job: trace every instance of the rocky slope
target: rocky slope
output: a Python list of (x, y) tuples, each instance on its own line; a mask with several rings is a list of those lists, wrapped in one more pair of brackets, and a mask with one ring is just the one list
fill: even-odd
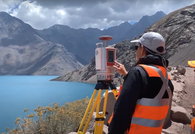
[(83, 65), (77, 61), (73, 54), (69, 53), (62, 45), (55, 44), (47, 42), (42, 42), (38, 43), (25, 46), (10, 45), (6, 47), (2, 46), (0, 46), (1, 53), (0, 54), (1, 59), (0, 60), (0, 74), (2, 75), (9, 74), (13, 75), (17, 74), (24, 75), (59, 75), (67, 73), (79, 68), (83, 67)]
[(156, 31), (160, 33), (165, 37), (166, 41), (166, 49), (167, 53), (165, 54), (166, 58), (169, 58), (171, 67), (172, 66), (179, 65), (187, 65), (187, 61), (189, 60), (193, 60), (195, 56), (195, 46), (194, 48), (195, 40), (195, 4), (190, 6), (180, 9), (169, 14), (160, 20), (150, 27), (145, 30), (148, 31)]
[[(192, 60), (195, 56), (195, 49), (194, 45), (195, 35), (195, 4), (178, 10), (171, 13), (161, 19), (145, 30), (144, 33), (148, 31), (154, 31), (158, 32), (162, 34), (166, 41), (166, 52), (164, 56), (169, 59), (171, 67), (172, 66), (183, 65), (187, 66), (187, 62), (188, 60)], [(61, 76), (55, 79), (55, 80), (66, 81), (73, 81), (90, 82), (94, 82), (96, 77), (95, 76), (95, 69), (94, 67), (95, 63), (93, 58), (92, 62), (85, 67), (80, 70), (75, 71), (63, 76)], [(117, 61), (122, 62), (120, 63), (124, 64), (128, 71), (135, 63), (135, 52), (131, 49), (129, 44), (130, 40), (126, 40), (124, 41), (119, 43), (115, 45), (117, 56)], [(115, 76), (117, 80), (118, 75), (116, 73)]]
[(193, 91), (194, 89), (195, 83), (194, 79), (195, 77), (193, 68), (181, 66), (176, 66), (178, 67), (169, 67), (169, 72), (168, 72), (170, 76), (174, 86), (174, 91), (172, 101), (172, 106), (169, 118), (170, 122), (167, 122), (167, 124), (164, 128), (162, 132), (162, 134), (189, 134), (190, 130), (190, 125), (192, 118), (194, 118), (192, 114), (192, 108), (195, 102), (192, 96), (194, 96), (195, 92)]
[(30, 75), (34, 74), (39, 75), (61, 75), (83, 67), (81, 63), (77, 61), (75, 56), (71, 53), (67, 51), (65, 47), (59, 44), (54, 43), (46, 41), (37, 35), (36, 31), (30, 25), (26, 24), (20, 20), (11, 16), (4, 12), (0, 12), (0, 69), (0, 75)]

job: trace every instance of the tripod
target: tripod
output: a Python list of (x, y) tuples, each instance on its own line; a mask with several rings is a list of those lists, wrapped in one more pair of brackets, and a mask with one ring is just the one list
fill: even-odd
[[(79, 128), (77, 134), (85, 134), (87, 129), (93, 113), (96, 107), (96, 110), (95, 127), (94, 134), (102, 134), (103, 132), (103, 128), (105, 117), (108, 94), (109, 87), (110, 87), (115, 97), (117, 98), (117, 91), (115, 85), (112, 84), (112, 80), (98, 80), (93, 93), (90, 100), (86, 110), (84, 116), (82, 120)], [(105, 93), (105, 95), (103, 107), (103, 111), (100, 112), (99, 110), (100, 108), (100, 104), (101, 94), (102, 90), (106, 90)], [(95, 96), (97, 92), (98, 90), (98, 93), (96, 98), (94, 101)], [(88, 117), (87, 122), (85, 122), (87, 117), (88, 114)], [(91, 109), (90, 113), (89, 114), (90, 107)], [(84, 125), (84, 127), (83, 131), (82, 129)], [(91, 107), (92, 105), (92, 109)]]

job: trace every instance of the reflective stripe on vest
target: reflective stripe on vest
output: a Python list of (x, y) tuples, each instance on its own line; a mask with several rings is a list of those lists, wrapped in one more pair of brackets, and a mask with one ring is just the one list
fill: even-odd
[[(130, 131), (126, 133), (131, 134), (161, 134), (162, 129), (164, 122), (165, 119), (168, 112), (170, 99), (172, 95), (171, 92), (171, 91), (168, 85), (168, 81), (170, 77), (168, 75), (165, 68), (163, 67), (157, 66), (153, 66), (140, 64), (139, 66), (141, 66), (145, 69), (149, 76), (150, 77), (160, 77), (163, 83), (163, 84), (158, 94), (153, 98), (143, 98), (138, 100), (136, 106), (135, 111), (132, 118), (131, 122)], [(162, 99), (163, 96), (166, 91), (167, 91), (168, 95), (169, 98), (165, 99)]]

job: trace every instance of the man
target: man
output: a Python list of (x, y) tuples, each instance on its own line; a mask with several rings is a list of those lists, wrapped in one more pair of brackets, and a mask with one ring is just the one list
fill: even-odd
[(117, 62), (114, 67), (118, 72), (124, 76), (124, 82), (119, 96), (115, 104), (113, 117), (109, 125), (108, 134), (161, 134), (162, 129), (164, 121), (168, 112), (171, 96), (172, 98), (174, 88), (172, 83), (169, 78), (166, 69), (168, 65), (168, 61), (163, 58), (162, 55), (165, 51), (165, 42), (163, 37), (159, 33), (153, 32), (149, 32), (144, 34), (140, 39), (131, 42), (136, 42), (135, 48), (136, 52), (136, 58), (137, 62), (135, 66), (128, 73), (123, 65)]

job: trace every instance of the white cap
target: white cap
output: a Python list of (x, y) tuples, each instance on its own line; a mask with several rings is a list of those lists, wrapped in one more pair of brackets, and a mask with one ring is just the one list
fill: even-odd
[[(136, 40), (132, 40), (131, 42), (138, 42), (150, 50), (156, 53), (161, 54), (165, 53), (165, 41), (163, 37), (159, 33), (153, 32), (146, 32), (148, 33), (144, 33), (140, 39)], [(162, 50), (163, 49), (160, 50), (158, 49), (162, 47), (164, 49)]]

